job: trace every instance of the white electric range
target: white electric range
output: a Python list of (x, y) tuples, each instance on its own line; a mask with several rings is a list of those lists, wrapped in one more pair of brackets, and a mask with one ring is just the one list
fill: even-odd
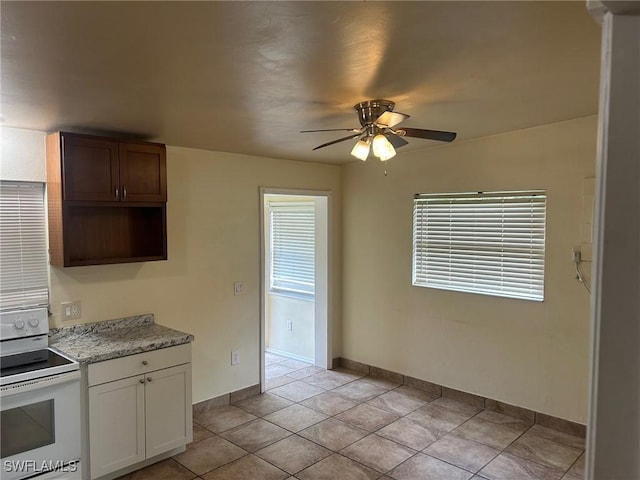
[(81, 479), (80, 458), (81, 447), (80, 436), (80, 378), (79, 363), (48, 348), (48, 316), (46, 307), (27, 310), (0, 312), (0, 381), (1, 479), (8, 480), (32, 478), (36, 480), (65, 479)]

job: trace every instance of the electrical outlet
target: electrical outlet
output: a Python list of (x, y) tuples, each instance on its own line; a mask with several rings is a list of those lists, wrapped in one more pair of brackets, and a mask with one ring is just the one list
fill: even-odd
[(65, 302), (61, 303), (62, 309), (62, 315), (63, 321), (78, 320), (81, 318), (81, 303), (78, 299), (78, 301), (69, 302)]
[(287, 330), (292, 331), (292, 321), (290, 320), (286, 322), (286, 324)]
[(237, 281), (235, 282), (234, 283), (234, 295), (236, 296), (244, 294), (244, 282), (242, 281)]
[(240, 355), (239, 351), (235, 350), (233, 351), (231, 351), (231, 365), (234, 366), (239, 364), (240, 362)]

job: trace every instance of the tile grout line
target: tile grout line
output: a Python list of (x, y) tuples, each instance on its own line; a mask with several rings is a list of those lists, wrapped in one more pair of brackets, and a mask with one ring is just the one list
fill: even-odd
[[(429, 457), (448, 464), (456, 468), (459, 468), (472, 474), (476, 474), (476, 472), (472, 472), (457, 465), (452, 464), (448, 462), (425, 453), (423, 448), (422, 450), (417, 450), (407, 446), (388, 438), (378, 435), (377, 436), (379, 437), (396, 444), (397, 445), (404, 448), (408, 448), (415, 452), (408, 458), (391, 469), (387, 471), (381, 473), (381, 477), (387, 475), (394, 469), (408, 461), (416, 456), (421, 453)], [(406, 385), (400, 384), (395, 387), (391, 388), (380, 394), (370, 398), (357, 404), (349, 409), (343, 411), (333, 415), (329, 417), (346, 424), (351, 425), (347, 422), (344, 422), (336, 417), (342, 413), (343, 413), (366, 403), (385, 394), (395, 390)], [(370, 435), (377, 434), (375, 433), (388, 425), (385, 425), (374, 431), (370, 433), (368, 430), (362, 429), (368, 432), (368, 435), (360, 439), (355, 441), (339, 450), (335, 450), (329, 449), (331, 451), (359, 464), (371, 469), (377, 472), (380, 470), (373, 469), (370, 467), (339, 452), (345, 449)], [(420, 406), (404, 415), (400, 415), (396, 421), (402, 418), (404, 418), (410, 414), (426, 405), (428, 405), (440, 398), (444, 398), (441, 395), (428, 402), (425, 402), (425, 405)], [(369, 377), (370, 378), (376, 378), (369, 375), (365, 375), (352, 381), (342, 385), (343, 386), (361, 379)], [(441, 437), (430, 443), (426, 448), (439, 440), (450, 433), (458, 427), (456, 427)], [(465, 413), (444, 406), (440, 406), (448, 411), (451, 411), (455, 413)], [(330, 390), (326, 390), (324, 393), (332, 391), (336, 389), (341, 387), (340, 386), (335, 388)], [(325, 448), (324, 446), (317, 443), (312, 440), (307, 439)], [(343, 397), (350, 400), (355, 401), (355, 400), (349, 397)], [(474, 417), (481, 412), (477, 412), (474, 416), (470, 417), (470, 419)], [(305, 468), (308, 468), (312, 466), (319, 462), (316, 462), (313, 464)], [(337, 392), (333, 392), (338, 395), (343, 396)], [(389, 412), (392, 413), (398, 413), (394, 412)], [(304, 439), (305, 437), (300, 436)], [(408, 388), (413, 388), (412, 386)], [(308, 398), (313, 398), (312, 396)], [(481, 410), (482, 411), (485, 409)], [(317, 422), (320, 423), (322, 422)], [(315, 425), (318, 423), (314, 424)]]
[(565, 475), (572, 469), (574, 465), (576, 465), (581, 458), (585, 455), (585, 451), (583, 451), (570, 466), (564, 474)]
[[(459, 468), (468, 472), (468, 473), (475, 474), (475, 472), (471, 472), (468, 470), (458, 466), (424, 453), (424, 449), (420, 450), (415, 449), (407, 446), (388, 438), (381, 436), (376, 433), (388, 425), (384, 425), (376, 430), (371, 432), (365, 429), (361, 429), (367, 431), (367, 435), (347, 445), (339, 450), (335, 450), (329, 449), (323, 445), (317, 443), (311, 439), (306, 439), (313, 443), (329, 450), (334, 454), (337, 454), (354, 462), (358, 464), (368, 468), (376, 472), (381, 472), (376, 469), (364, 464), (341, 453), (345, 449), (363, 439), (371, 435), (375, 435), (386, 440), (391, 442), (401, 447), (406, 448), (414, 452), (410, 457), (400, 463), (389, 470), (382, 472), (379, 477), (386, 476), (393, 470), (407, 461), (408, 461), (416, 456), (421, 453), (425, 455), (448, 464), (454, 467)], [(351, 424), (334, 417), (357, 407), (366, 404), (372, 400), (397, 389), (405, 385), (404, 384), (400, 384), (395, 387), (391, 388), (380, 394), (370, 398), (357, 404), (349, 409), (343, 411), (335, 414), (331, 416), (326, 419), (333, 418), (336, 420), (351, 426)], [(404, 415), (399, 415), (399, 418), (393, 421), (396, 421), (423, 407), (425, 405), (422, 405)], [(443, 398), (440, 396), (435, 398), (428, 402), (424, 402), (426, 406), (439, 398)], [(365, 375), (357, 379), (352, 380), (354, 381), (369, 377), (372, 378), (376, 378)], [(322, 460), (322, 459), (304, 468), (309, 468), (317, 463)], [(456, 413), (462, 413), (451, 409), (442, 407), (449, 411), (453, 411)], [(341, 386), (338, 386), (333, 389), (324, 391), (324, 393), (332, 391)], [(350, 400), (355, 401), (355, 400), (349, 397), (343, 397)], [(310, 428), (312, 426), (322, 422), (321, 421), (306, 428)], [(353, 382), (347, 382), (346, 384), (340, 385), (343, 386)], [(338, 395), (342, 396), (340, 393), (334, 392)], [(388, 412), (390, 413), (399, 414), (396, 412)], [(431, 443), (434, 443), (440, 439), (438, 439)], [(447, 434), (452, 432), (450, 430)], [(302, 438), (307, 438), (305, 437), (299, 436)], [(355, 425), (357, 428), (361, 428)], [(298, 404), (301, 402), (297, 402)]]
[[(354, 425), (352, 425), (367, 432), (367, 435), (345, 446), (339, 450), (334, 450), (327, 447), (318, 443), (311, 439), (298, 435), (299, 432), (293, 434), (298, 436), (332, 452), (332, 454), (336, 454), (365, 467), (372, 470), (372, 471), (379, 472), (379, 470), (366, 465), (345, 455), (339, 452), (345, 449), (363, 439), (369, 436), (374, 434), (381, 429), (385, 427), (384, 426), (373, 432), (361, 428)], [(304, 430), (320, 423), (329, 419), (335, 419), (335, 420), (345, 424), (351, 426), (348, 422), (345, 422), (335, 417), (341, 414), (358, 406), (362, 405), (371, 400), (402, 386), (402, 384), (397, 386), (371, 398), (356, 404), (355, 406), (343, 411), (330, 416), (326, 419), (320, 421), (305, 428)], [(333, 388), (334, 389), (325, 390), (323, 393), (331, 392), (336, 389), (354, 382), (368, 376), (364, 375), (360, 377)], [(409, 459), (420, 453), (420, 450), (416, 450), (401, 444), (390, 439), (386, 439), (385, 437), (381, 437), (398, 445), (402, 447), (407, 448), (415, 452)], [(300, 471), (305, 470), (325, 459), (321, 459), (309, 465)], [(341, 396), (346, 399), (356, 401), (353, 399), (342, 395), (337, 392), (333, 392), (336, 394)], [(320, 394), (308, 398), (294, 403), (299, 404), (304, 401), (314, 397), (315, 396), (322, 395)], [(392, 469), (381, 473), (378, 478), (385, 475), (390, 472), (393, 468)], [(312, 409), (312, 410), (320, 412), (318, 410)], [(403, 416), (398, 417), (403, 419)], [(285, 398), (284, 396), (280, 398)], [(324, 413), (323, 411), (319, 413)], [(310, 407), (305, 407), (308, 408)], [(420, 408), (422, 407), (417, 407)], [(276, 443), (278, 442), (273, 442)], [(324, 457), (327, 458), (329, 457)], [(403, 463), (405, 462), (400, 462)], [(298, 473), (300, 472), (295, 472)]]
[[(477, 474), (490, 463), (496, 458), (503, 453), (507, 453), (506, 450), (527, 432), (530, 430), (533, 425), (530, 425), (527, 429), (522, 432), (518, 437), (504, 447), (504, 448), (500, 449), (498, 454), (486, 463), (476, 471), (471, 471), (467, 469), (438, 458), (430, 455), (424, 452), (424, 449), (418, 450), (410, 457), (406, 460), (397, 465), (395, 468), (409, 460), (415, 456), (420, 453), (448, 464), (454, 467), (459, 468), (472, 474), (475, 475)], [(437, 439), (426, 447), (425, 446), (425, 450), (429, 446), (448, 435), (454, 433), (456, 430), (469, 421), (477, 417), (481, 413), (486, 410), (486, 398), (485, 401), (485, 406), (478, 412), (473, 415), (462, 423), (451, 430), (441, 437)], [(404, 384), (399, 385), (387, 391), (362, 402), (351, 408), (355, 408), (358, 406), (366, 403), (376, 398), (403, 386)], [(454, 409), (445, 405), (435, 405), (449, 411), (456, 413), (460, 413), (464, 414), (465, 413)], [(514, 454), (513, 455), (526, 461), (530, 461), (539, 465), (549, 468), (554, 468), (548, 466), (529, 459), (524, 458)], [(441, 395), (430, 401), (425, 404), (426, 405), (432, 404), (432, 403), (440, 398), (448, 398)], [(391, 439), (387, 439), (386, 437), (381, 437), (403, 447), (410, 448)], [(418, 407), (407, 414), (399, 416), (401, 419), (405, 417), (414, 411), (423, 407)], [(480, 419), (489, 423), (498, 425), (505, 426), (507, 425), (502, 425), (498, 423), (492, 422), (490, 420)], [(339, 451), (334, 452), (338, 453), (342, 450), (355, 443), (360, 440), (358, 440), (346, 446)], [(378, 431), (385, 427), (383, 426), (377, 430), (369, 433), (369, 435), (374, 434)], [(360, 379), (367, 378), (375, 378), (375, 377), (366, 376), (360, 377)], [(479, 443), (481, 445), (485, 445), (483, 444), (469, 439), (465, 439), (475, 443)], [(383, 475), (388, 474), (392, 469), (386, 472), (383, 472)], [(333, 418), (343, 412), (334, 415), (329, 418)], [(355, 378), (353, 381), (346, 384), (351, 383), (354, 381), (359, 380)], [(466, 403), (459, 400), (454, 399), (453, 400), (459, 401), (462, 403)], [(565, 474), (567, 473), (568, 469), (562, 473)], [(331, 390), (325, 390), (330, 391), (340, 387), (336, 387)], [(341, 421), (341, 420), (336, 418), (336, 420)], [(334, 392), (338, 395), (340, 393)], [(342, 423), (348, 423), (347, 421)], [(312, 396), (308, 398), (313, 398)], [(577, 463), (577, 458), (576, 461)]]
[[(475, 418), (484, 411), (488, 411), (486, 408), (486, 398), (482, 409), (454, 428), (432, 442), (423, 449), (417, 450), (400, 443), (377, 434), (377, 433), (390, 424), (384, 425), (374, 431), (370, 431), (366, 429), (360, 429), (367, 432), (367, 435), (346, 445), (339, 450), (334, 450), (302, 436), (299, 432), (312, 427), (329, 419), (334, 419), (349, 426), (359, 427), (348, 422), (343, 421), (336, 417), (345, 412), (353, 409), (359, 406), (366, 405), (373, 406), (369, 402), (388, 393), (396, 390), (403, 386), (410, 388), (419, 389), (403, 383), (399, 384), (391, 388), (384, 387), (373, 382), (368, 382), (364, 379), (370, 379), (379, 378), (383, 380), (388, 380), (382, 377), (373, 377), (370, 375), (366, 375), (358, 373), (360, 376), (351, 379), (345, 383), (328, 389), (319, 385), (311, 383), (305, 381), (305, 379), (318, 374), (318, 373), (299, 378), (293, 378), (291, 383), (294, 381), (302, 381), (307, 385), (319, 388), (324, 391), (307, 398), (296, 401), (279, 395), (270, 391), (280, 387), (274, 387), (264, 392), (292, 402), (292, 404), (275, 410), (264, 415), (256, 415), (256, 417), (274, 425), (287, 431), (289, 435), (283, 438), (270, 443), (260, 448), (262, 449), (293, 436), (309, 441), (331, 452), (329, 456), (312, 463), (299, 471), (293, 474), (284, 471), (279, 467), (264, 459), (254, 454), (261, 449), (254, 452), (248, 452), (240, 446), (232, 442), (229, 442), (237, 446), (247, 453), (240, 458), (252, 454), (277, 468), (282, 471), (287, 475), (295, 475), (313, 466), (332, 455), (336, 454), (378, 473), (381, 471), (368, 466), (341, 453), (345, 449), (357, 442), (371, 435), (375, 435), (393, 443), (403, 448), (407, 448), (415, 453), (405, 460), (386, 472), (382, 472), (379, 476), (388, 475), (394, 469), (408, 461), (421, 453), (428, 457), (436, 459), (473, 475), (480, 475), (479, 472), (499, 456), (506, 452), (506, 450), (528, 432), (536, 424), (530, 425), (516, 438), (503, 448), (499, 449), (499, 453), (477, 470), (474, 472), (467, 469), (425, 453), (424, 450), (446, 436), (454, 433), (458, 429), (471, 420)], [(326, 412), (301, 404), (305, 401), (326, 393), (333, 393), (349, 400), (356, 402), (356, 405), (333, 415), (328, 415), (327, 418), (307, 426), (298, 432), (294, 432), (273, 422), (265, 419), (264, 417), (272, 414), (294, 405), (299, 405), (327, 416)], [(381, 386), (385, 391), (364, 400), (351, 398), (334, 391), (337, 389), (355, 382), (361, 380), (370, 385)], [(398, 418), (391, 423), (406, 417), (417, 410), (426, 406), (441, 398), (450, 398), (442, 396), (442, 391), (439, 396), (430, 400), (422, 405), (415, 408), (404, 414), (395, 411), (391, 411), (383, 408), (381, 410), (398, 416)], [(447, 406), (438, 404), (437, 406), (443, 408), (448, 411), (460, 414), (461, 413), (465, 414), (468, 412), (463, 412)], [(516, 457), (523, 460), (531, 462), (544, 467), (553, 469), (558, 467), (551, 467), (537, 462), (533, 460), (514, 455)], [(584, 449), (577, 449), (582, 451), (578, 457), (562, 474), (566, 474), (580, 458), (584, 453)], [(284, 374), (273, 378), (284, 377), (297, 371), (309, 367), (304, 366)], [(509, 428), (509, 426), (483, 418), (478, 419), (496, 425), (503, 426)], [(223, 431), (223, 433), (246, 424), (256, 419), (251, 420)], [(213, 434), (219, 436), (224, 439), (225, 438), (210, 430), (204, 425), (194, 422)], [(253, 415), (254, 413), (232, 404), (231, 405)], [(207, 474), (232, 462), (228, 462), (206, 473)], [(483, 445), (482, 443), (467, 438), (466, 440)], [(465, 404), (466, 402), (453, 398), (451, 399)], [(276, 364), (286, 361), (286, 359), (273, 363)], [(509, 417), (509, 416), (497, 411), (496, 413)], [(188, 469), (190, 472), (195, 473)], [(559, 468), (557, 471), (560, 472)]]

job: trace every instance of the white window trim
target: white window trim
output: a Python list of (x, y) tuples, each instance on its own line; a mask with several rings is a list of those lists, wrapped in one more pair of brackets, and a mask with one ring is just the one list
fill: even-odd
[(523, 191), (435, 194), (419, 194), (414, 197), (413, 233), (412, 284), (416, 286), (536, 301), (544, 301), (544, 270), (546, 215), (546, 192), (542, 190)]

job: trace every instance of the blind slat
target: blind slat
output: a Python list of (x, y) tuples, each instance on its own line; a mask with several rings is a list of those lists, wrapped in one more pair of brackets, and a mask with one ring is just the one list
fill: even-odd
[(413, 285), (541, 301), (544, 297), (544, 269), (546, 202), (546, 194), (542, 191), (433, 195), (425, 194), (416, 195), (414, 202), (413, 241)]

